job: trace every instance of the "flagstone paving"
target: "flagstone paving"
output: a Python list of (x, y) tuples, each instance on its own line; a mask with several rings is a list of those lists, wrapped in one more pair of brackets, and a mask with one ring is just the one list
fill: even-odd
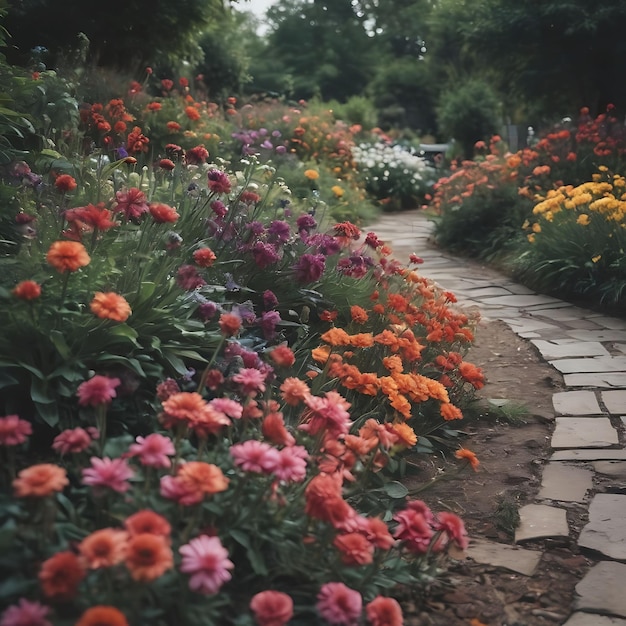
[[(381, 240), (391, 245), (398, 260), (406, 262), (411, 252), (425, 260), (419, 271), (456, 295), (460, 306), (478, 307), (484, 320), (502, 320), (520, 337), (530, 340), (542, 358), (563, 374), (566, 390), (555, 393), (553, 399), (555, 426), (551, 442), (553, 452), (545, 465), (537, 501), (520, 508), (521, 523), (516, 532), (516, 543), (545, 537), (566, 537), (576, 532), (568, 526), (567, 507), (584, 505), (589, 511), (589, 520), (576, 538), (577, 544), (595, 563), (576, 586), (577, 597), (572, 607), (561, 607), (570, 613), (563, 626), (626, 626), (626, 557), (626, 319), (614, 318), (538, 293), (487, 267), (480, 268), (433, 246), (430, 241), (432, 226), (424, 212), (386, 213), (373, 228)], [(541, 552), (482, 540), (472, 542), (467, 554), (478, 562), (519, 572), (531, 577), (541, 557)]]

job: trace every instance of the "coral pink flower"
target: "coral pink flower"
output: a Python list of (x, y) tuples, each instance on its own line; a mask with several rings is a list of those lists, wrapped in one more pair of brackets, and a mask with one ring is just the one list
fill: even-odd
[(283, 415), (278, 412), (270, 412), (264, 419), (262, 425), (262, 431), (265, 438), (275, 444), (286, 446), (293, 446), (295, 443), (295, 438), (288, 431), (284, 422)]
[(359, 533), (354, 532), (350, 533), (340, 534), (335, 537), (333, 544), (341, 553), (342, 562), (347, 565), (365, 565), (373, 562), (374, 546), (368, 541), (366, 537)]
[(81, 556), (89, 569), (95, 569), (113, 566), (121, 562), (124, 558), (127, 536), (126, 532), (118, 529), (108, 528), (104, 528), (95, 531), (82, 540), (78, 548)]
[(198, 503), (202, 501), (204, 494), (200, 492), (192, 485), (182, 480), (178, 476), (165, 475), (160, 478), (160, 492), (161, 496), (167, 499), (172, 500), (183, 506), (190, 506)]
[(74, 598), (78, 590), (79, 585), (85, 576), (85, 569), (79, 558), (72, 552), (68, 550), (57, 553), (42, 563), (38, 576), (44, 595), (49, 598), (62, 601), (70, 600)]
[(249, 440), (232, 446), (231, 445), (230, 452), (234, 460), (235, 465), (241, 468), (245, 471), (268, 474), (273, 472), (279, 463), (280, 459), (280, 455), (278, 450), (266, 443), (255, 440)]
[(116, 395), (116, 389), (121, 383), (120, 378), (110, 378), (106, 376), (96, 375), (90, 379), (80, 384), (77, 391), (80, 406), (91, 406), (96, 407), (103, 404), (109, 404)]
[(0, 445), (9, 446), (14, 446), (24, 443), (32, 432), (32, 428), (30, 423), (21, 419), (16, 415), (10, 415), (0, 418)]
[(180, 216), (176, 211), (176, 209), (162, 203), (153, 203), (149, 205), (149, 211), (155, 223), (173, 223), (177, 221)]
[(348, 522), (356, 517), (356, 511), (342, 498), (341, 479), (340, 474), (319, 474), (310, 481), (305, 490), (305, 513), (313, 518), (328, 522), (335, 526), (345, 526)]
[(220, 317), (218, 324), (221, 332), (227, 337), (231, 337), (237, 334), (241, 328), (242, 320), (240, 316), (234, 313), (223, 313)]
[(169, 538), (149, 533), (141, 533), (130, 536), (125, 554), (125, 563), (133, 579), (139, 581), (149, 582), (155, 580), (161, 576), (174, 565), (173, 554), (170, 546)]
[(77, 188), (77, 183), (75, 179), (70, 175), (66, 174), (62, 174), (57, 177), (55, 181), (55, 187), (61, 192), (68, 192), (72, 191)]
[(270, 590), (266, 590), (253, 596), (250, 602), (250, 608), (254, 614), (256, 623), (260, 626), (285, 626), (293, 615), (293, 602), (290, 596), (282, 592)]
[(404, 623), (402, 610), (399, 604), (394, 598), (378, 596), (366, 605), (366, 615), (368, 620), (372, 626), (402, 626)]
[(315, 435), (323, 431), (333, 438), (343, 434), (347, 434), (352, 424), (350, 414), (347, 409), (351, 406), (339, 393), (332, 391), (326, 393), (324, 398), (314, 396), (310, 396), (304, 400), (310, 411), (305, 413), (304, 423), (299, 426), (300, 429), (305, 431), (312, 435)]
[(281, 367), (291, 367), (295, 362), (295, 356), (292, 350), (286, 345), (280, 345), (275, 348), (269, 352), (270, 357), (275, 364)]
[(180, 547), (179, 551), (182, 556), (180, 571), (191, 575), (189, 583), (190, 589), (196, 592), (204, 594), (216, 594), (223, 584), (231, 579), (233, 575), (228, 571), (235, 566), (228, 558), (228, 552), (222, 545), (218, 537), (211, 537), (203, 535), (193, 539), (187, 544)]
[(239, 372), (232, 377), (233, 382), (238, 383), (241, 387), (242, 392), (247, 396), (254, 396), (258, 393), (262, 393), (266, 390), (265, 383), (265, 374), (256, 368), (241, 368)]
[(117, 191), (116, 196), (117, 203), (114, 209), (118, 212), (123, 213), (127, 220), (137, 220), (142, 214), (147, 213), (149, 208), (146, 196), (139, 188), (131, 188), (130, 189)]
[(306, 382), (294, 377), (289, 377), (280, 385), (281, 396), (287, 405), (295, 406), (306, 399), (311, 396), (311, 391)]
[(145, 466), (156, 468), (167, 468), (171, 467), (171, 461), (168, 457), (175, 454), (175, 449), (173, 443), (170, 438), (157, 433), (153, 433), (144, 438), (141, 436), (136, 437), (136, 442), (129, 447), (129, 453), (133, 456), (138, 456), (141, 464)]
[(69, 483), (65, 469), (53, 464), (43, 463), (30, 466), (20, 471), (17, 478), (12, 482), (16, 497), (46, 497), (55, 492), (61, 492)]
[(55, 437), (51, 447), (62, 455), (73, 453), (79, 453), (84, 451), (92, 444), (93, 438), (85, 429), (79, 427), (65, 430)]
[(193, 252), (193, 258), (196, 264), (201, 267), (206, 268), (211, 267), (217, 258), (214, 252), (210, 248), (206, 247), (202, 247)]
[(165, 517), (149, 509), (144, 509), (133, 514), (124, 521), (124, 525), (129, 534), (133, 535), (145, 533), (158, 535), (169, 538), (171, 533), (171, 526)]
[(427, 553), (433, 535), (433, 531), (427, 520), (421, 512), (408, 508), (395, 515), (393, 519), (398, 522), (398, 525), (393, 533), (395, 537), (403, 541), (410, 552), (421, 554)]
[(13, 295), (19, 299), (28, 301), (38, 299), (41, 294), (41, 286), (33, 280), (24, 280), (17, 284), (12, 291)]
[(225, 414), (232, 419), (241, 419), (243, 412), (243, 406), (238, 402), (229, 398), (215, 398), (208, 403), (214, 409)]
[(464, 550), (468, 548), (469, 542), (464, 523), (460, 517), (452, 513), (443, 511), (437, 514), (435, 524), (435, 529), (443, 531), (447, 538), (457, 544), (458, 547)]
[(279, 451), (279, 460), (273, 471), (274, 475), (280, 480), (286, 482), (302, 482), (306, 477), (306, 460), (308, 457), (308, 451), (302, 446), (290, 446), (284, 448)]
[(50, 608), (37, 602), (32, 602), (25, 599), (21, 598), (16, 605), (9, 606), (0, 617), (0, 626), (53, 626), (46, 618)]
[(352, 626), (357, 624), (362, 611), (362, 598), (359, 592), (349, 588), (345, 584), (338, 582), (331, 582), (323, 585), (317, 597), (317, 602), (316, 607), (323, 619), (334, 625)]
[(83, 479), (81, 483), (99, 488), (108, 488), (121, 493), (125, 492), (131, 487), (127, 481), (134, 475), (133, 470), (129, 467), (125, 459), (119, 458), (115, 459), (111, 459), (107, 457), (101, 458), (91, 457), (91, 467), (82, 470)]

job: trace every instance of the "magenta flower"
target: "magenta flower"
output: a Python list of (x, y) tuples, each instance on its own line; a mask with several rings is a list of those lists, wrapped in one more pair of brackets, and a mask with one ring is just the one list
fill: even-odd
[(231, 183), (229, 177), (225, 172), (215, 169), (210, 169), (207, 174), (208, 180), (208, 187), (212, 192), (220, 194), (228, 194), (231, 190)]
[(269, 340), (273, 339), (276, 335), (276, 326), (281, 320), (280, 314), (276, 311), (271, 310), (263, 313), (260, 321), (260, 325), (265, 339)]
[(345, 584), (338, 582), (331, 582), (323, 585), (317, 597), (318, 601), (316, 605), (318, 611), (323, 619), (334, 625), (348, 626), (352, 626), (357, 624), (362, 612), (362, 598), (359, 592), (349, 588)]
[(254, 396), (258, 393), (262, 393), (266, 390), (265, 383), (265, 374), (255, 368), (242, 368), (239, 372), (232, 377), (232, 381), (239, 384), (243, 393), (247, 396)]
[(280, 220), (273, 220), (267, 229), (268, 235), (268, 240), (273, 243), (277, 243), (281, 244), (286, 242), (289, 238), (291, 234), (290, 226), (287, 222)]
[(267, 474), (274, 472), (280, 461), (280, 454), (278, 450), (269, 444), (255, 440), (249, 440), (232, 446), (231, 445), (230, 452), (234, 460), (235, 465), (246, 471)]
[(138, 456), (141, 464), (145, 466), (156, 468), (167, 468), (171, 467), (171, 459), (168, 457), (175, 454), (175, 450), (174, 445), (170, 438), (157, 433), (153, 433), (144, 438), (141, 436), (136, 437), (136, 442), (129, 447), (129, 453), (133, 456)]
[(2, 614), (0, 618), (0, 626), (53, 626), (46, 618), (50, 608), (37, 602), (32, 602), (25, 599), (21, 598), (16, 605), (9, 606)]
[(27, 421), (20, 419), (18, 415), (10, 415), (0, 418), (0, 445), (9, 446), (14, 446), (24, 443), (32, 432), (31, 424)]
[(280, 480), (286, 482), (302, 482), (306, 477), (306, 461), (308, 457), (308, 451), (302, 446), (297, 446), (293, 446), (285, 447), (279, 451), (279, 459), (273, 471), (274, 475)]
[(402, 541), (409, 551), (419, 554), (425, 554), (428, 550), (433, 534), (433, 530), (423, 514), (411, 508), (407, 508), (397, 513), (393, 518), (399, 524), (393, 532), (394, 537)]
[(125, 459), (119, 458), (115, 459), (111, 459), (107, 457), (101, 458), (91, 457), (91, 467), (82, 470), (83, 478), (83, 484), (99, 488), (108, 488), (121, 493), (125, 492), (131, 487), (127, 481), (134, 475), (133, 470), (129, 467)]
[(199, 593), (208, 594), (216, 594), (223, 584), (231, 579), (233, 575), (228, 571), (235, 566), (228, 558), (228, 552), (222, 545), (218, 537), (211, 537), (203, 535), (193, 539), (187, 544), (181, 547), (179, 551), (182, 556), (180, 571), (187, 574), (191, 574), (189, 585), (190, 589)]
[(109, 404), (116, 395), (116, 389), (121, 383), (120, 378), (110, 378), (106, 376), (96, 375), (90, 379), (80, 384), (77, 391), (80, 406), (91, 406), (96, 407), (103, 404)]
[(73, 453), (80, 453), (87, 449), (91, 444), (94, 438), (85, 429), (79, 427), (65, 430), (55, 437), (51, 447), (62, 455)]
[(319, 280), (325, 269), (325, 258), (323, 254), (303, 254), (298, 261), (293, 267), (297, 281), (302, 284), (312, 283)]
[(280, 259), (280, 256), (273, 244), (259, 241), (252, 246), (251, 252), (255, 263), (260, 269), (264, 269), (276, 262)]

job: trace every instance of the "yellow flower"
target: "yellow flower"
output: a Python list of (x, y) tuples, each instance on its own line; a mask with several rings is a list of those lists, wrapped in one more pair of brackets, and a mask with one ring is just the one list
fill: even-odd
[(310, 169), (308, 169), (304, 171), (304, 176), (311, 181), (316, 180), (319, 178), (319, 174), (316, 170)]
[(535, 241), (535, 236), (534, 234), (531, 234), (527, 235), (527, 238), (530, 243), (534, 243)]
[(331, 190), (335, 195), (337, 198), (341, 198), (344, 194), (344, 190), (341, 186), (337, 185), (334, 185), (331, 189)]
[(590, 222), (589, 215), (585, 214), (580, 214), (577, 219), (577, 223), (583, 226), (587, 226)]
[(602, 258), (601, 255), (597, 255), (593, 257), (591, 259), (593, 263), (596, 263)]
[(539, 223), (534, 223), (532, 226), (532, 230), (534, 233), (538, 233), (541, 232), (541, 227)]

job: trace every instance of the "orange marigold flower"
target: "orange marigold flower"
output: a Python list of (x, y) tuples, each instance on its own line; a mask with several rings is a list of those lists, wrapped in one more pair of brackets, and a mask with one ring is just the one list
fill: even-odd
[(55, 183), (55, 187), (60, 191), (65, 193), (66, 192), (72, 191), (77, 188), (77, 183), (75, 179), (70, 175), (66, 174), (62, 174), (56, 178)]
[(374, 345), (374, 336), (370, 333), (357, 333), (359, 334), (349, 335), (350, 346), (357, 347), (365, 348), (370, 347)]
[(232, 313), (224, 313), (220, 316), (219, 323), (220, 331), (225, 335), (229, 337), (236, 335), (239, 331), (241, 327), (242, 321), (240, 316), (236, 314)]
[(480, 463), (474, 452), (463, 448), (461, 448), (455, 452), (455, 457), (461, 460), (467, 460), (471, 466), (476, 472)]
[(128, 622), (124, 614), (115, 607), (104, 605), (98, 605), (88, 609), (84, 612), (74, 626), (128, 626)]
[(440, 412), (445, 421), (449, 421), (463, 418), (461, 410), (457, 407), (451, 403), (442, 403), (440, 410)]
[(332, 322), (336, 320), (338, 315), (338, 311), (333, 311), (325, 310), (320, 313), (320, 319), (323, 321)]
[(184, 464), (179, 468), (178, 476), (185, 485), (185, 486), (195, 490), (199, 493), (210, 495), (227, 490), (229, 479), (225, 477), (221, 469), (217, 465), (197, 461), (193, 461)]
[(295, 362), (295, 356), (292, 350), (286, 345), (280, 345), (270, 351), (269, 354), (270, 357), (275, 364), (280, 367), (291, 367)]
[(281, 396), (287, 405), (295, 406), (308, 398), (311, 394), (310, 389), (306, 382), (294, 377), (286, 378), (280, 387)]
[(34, 281), (30, 280), (20, 281), (12, 291), (13, 295), (18, 298), (24, 300), (33, 300), (38, 298), (41, 294), (41, 286)]
[(197, 121), (199, 120), (201, 116), (199, 111), (193, 106), (187, 106), (184, 111), (186, 116), (192, 121)]
[(178, 423), (183, 423), (190, 424), (201, 420), (203, 415), (207, 409), (207, 403), (198, 392), (180, 392), (170, 395), (162, 404), (164, 412), (162, 419), (167, 429)]
[(171, 531), (171, 526), (167, 520), (159, 514), (151, 510), (145, 509), (138, 512), (130, 516), (124, 521), (124, 525), (129, 534), (133, 535), (145, 533), (158, 535), (169, 538)]
[(110, 528), (105, 528), (93, 532), (82, 541), (79, 546), (79, 550), (80, 554), (84, 559), (89, 569), (96, 569), (104, 567), (110, 567), (123, 561), (125, 552), (127, 534), (122, 530)]
[(72, 272), (89, 264), (91, 260), (84, 246), (80, 242), (70, 241), (55, 241), (50, 247), (47, 254), (46, 259), (48, 263), (61, 273), (68, 271)]
[(316, 170), (310, 169), (308, 169), (304, 171), (304, 176), (308, 179), (314, 181), (312, 180), (316, 180), (319, 178), (319, 174)]
[(350, 222), (347, 221), (333, 225), (333, 229), (336, 236), (357, 240), (361, 236), (361, 232), (359, 228)]
[(331, 352), (330, 346), (320, 346), (311, 350), (311, 356), (314, 361), (321, 364), (325, 364), (328, 360)]
[(16, 497), (45, 497), (50, 495), (55, 492), (61, 492), (69, 483), (65, 469), (54, 464), (45, 463), (33, 465), (20, 471), (17, 478), (13, 482), (13, 486)]
[(148, 533), (142, 533), (129, 537), (125, 559), (125, 563), (133, 579), (139, 581), (148, 582), (157, 579), (174, 565), (173, 554), (168, 541), (164, 537)]
[(364, 324), (368, 319), (368, 315), (365, 309), (357, 305), (352, 305), (350, 311), (352, 321), (358, 324)]
[(473, 364), (468, 362), (462, 362), (459, 366), (459, 372), (463, 379), (471, 384), (476, 389), (481, 389), (484, 385), (484, 375), (481, 369)]
[(327, 343), (333, 346), (345, 346), (350, 345), (350, 337), (346, 331), (340, 328), (332, 328), (328, 330), (328, 331), (321, 335), (321, 339)]
[(404, 368), (402, 360), (399, 356), (396, 355), (388, 357), (384, 357), (382, 361), (384, 367), (388, 370), (392, 372), (402, 372)]
[(148, 147), (148, 143), (151, 141), (145, 136), (144, 136), (140, 127), (135, 126), (132, 131), (127, 138), (127, 151), (130, 153), (147, 152), (149, 148)]
[(381, 304), (377, 304), (373, 306), (372, 311), (377, 314), (381, 315), (384, 314), (385, 310), (384, 306)]
[(102, 319), (108, 319), (119, 322), (125, 322), (132, 313), (131, 307), (124, 297), (113, 292), (96, 292), (93, 299), (90, 304), (90, 310), (98, 317)]
[(152, 203), (149, 207), (149, 211), (155, 223), (175, 223), (180, 216), (176, 211), (176, 209), (162, 203)]
[(44, 595), (55, 600), (70, 600), (75, 597), (79, 586), (85, 575), (85, 570), (79, 559), (73, 552), (68, 551), (64, 551), (55, 554), (50, 558), (44, 561), (39, 572), (38, 576)]
[(399, 442), (407, 448), (411, 448), (416, 445), (418, 438), (414, 431), (407, 423), (403, 422), (393, 422), (390, 426), (393, 431), (397, 434), (399, 438)]

